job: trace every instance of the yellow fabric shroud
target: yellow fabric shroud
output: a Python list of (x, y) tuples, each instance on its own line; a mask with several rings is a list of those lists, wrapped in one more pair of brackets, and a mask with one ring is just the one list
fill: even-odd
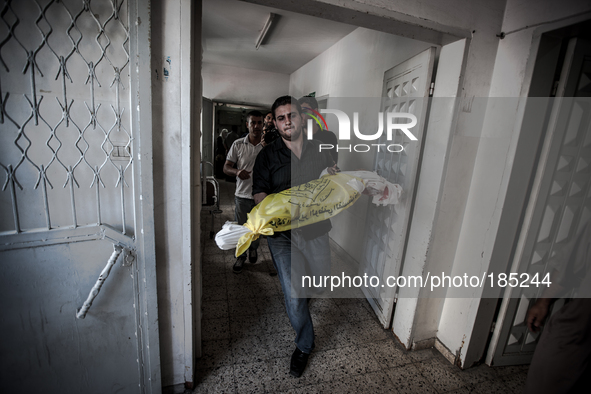
[(355, 178), (362, 183), (362, 179), (346, 174), (338, 173), (334, 175), (326, 175), (320, 178), (301, 185), (290, 188), (279, 193), (269, 195), (260, 203), (252, 209), (244, 226), (252, 232), (240, 237), (236, 249), (236, 257), (246, 252), (252, 241), (258, 239), (260, 235), (271, 235), (278, 231), (284, 231), (301, 227), (322, 221), (330, 218), (353, 205), (361, 194), (346, 183)]

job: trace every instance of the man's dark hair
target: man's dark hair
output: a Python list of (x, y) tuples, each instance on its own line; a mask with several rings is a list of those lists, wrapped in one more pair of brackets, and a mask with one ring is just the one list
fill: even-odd
[(257, 110), (253, 110), (248, 113), (246, 117), (247, 123), (251, 117), (260, 117), (262, 118), (263, 116), (261, 112)]
[(275, 119), (275, 111), (278, 107), (289, 104), (294, 105), (295, 105), (297, 109), (299, 114), (301, 114), (302, 110), (300, 104), (296, 98), (288, 95), (284, 96), (282, 96), (276, 99), (272, 106), (271, 110), (273, 115), (273, 119)]
[(305, 96), (303, 97), (302, 97), (298, 100), (300, 105), (302, 105), (306, 103), (309, 104), (312, 109), (318, 109), (318, 104), (317, 100), (313, 97), (309, 96)]
[(273, 114), (273, 112), (272, 111), (268, 111), (265, 113), (265, 117), (269, 114)]

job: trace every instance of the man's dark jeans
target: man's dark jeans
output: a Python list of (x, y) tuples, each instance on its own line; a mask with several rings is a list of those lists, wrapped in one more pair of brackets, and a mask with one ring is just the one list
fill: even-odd
[(301, 232), (304, 230), (292, 230), (291, 237), (285, 232), (281, 232), (276, 236), (267, 238), (268, 244), (272, 254), (275, 267), (278, 273), (284, 296), (287, 312), (292, 326), (296, 333), (295, 343), (302, 352), (310, 354), (314, 346), (314, 332), (312, 320), (308, 306), (309, 298), (295, 298), (299, 297), (306, 297), (306, 293), (314, 289), (302, 289), (302, 281), (301, 274), (304, 270), (306, 275), (321, 275), (326, 273), (327, 266), (330, 274), (330, 250), (328, 233), (308, 241), (304, 239)]

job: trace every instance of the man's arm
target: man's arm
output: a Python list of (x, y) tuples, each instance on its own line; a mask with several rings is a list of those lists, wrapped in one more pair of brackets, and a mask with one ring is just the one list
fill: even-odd
[[(552, 281), (551, 285), (544, 290), (541, 296), (527, 312), (525, 321), (529, 330), (532, 332), (538, 332), (545, 320), (549, 311), (550, 305), (560, 296), (564, 289), (561, 285)], [(554, 277), (558, 276), (558, 272), (554, 269), (550, 277)]]
[(228, 175), (231, 176), (236, 176), (243, 180), (251, 178), (250, 177), (250, 175), (251, 171), (248, 171), (244, 169), (237, 169), (233, 168), (235, 162), (229, 161), (231, 160), (226, 160), (223, 168), (223, 172)]
[[(342, 170), (338, 167), (335, 160), (330, 152), (325, 151), (321, 153), (324, 155), (324, 159), (326, 163), (327, 168), (326, 166), (327, 171), (330, 175), (334, 175)], [(335, 139), (336, 141), (336, 136)]]
[(259, 204), (260, 202), (264, 200), (264, 199), (268, 194), (263, 192), (259, 192), (261, 193), (258, 193), (253, 196), (254, 198), (255, 204)]
[(250, 178), (250, 174), (251, 172), (244, 169), (238, 169), (233, 167), (237, 162), (239, 158), (240, 152), (236, 144), (232, 144), (228, 153), (225, 164), (224, 163), (223, 171), (226, 175), (238, 177), (243, 180)]
[(535, 303), (528, 311), (526, 317), (526, 323), (529, 330), (534, 333), (539, 331), (541, 326), (544, 322), (547, 316), (550, 306), (554, 300), (553, 298), (539, 298)]
[(259, 204), (270, 192), (272, 190), (270, 183), (271, 178), (271, 174), (269, 170), (269, 164), (266, 156), (267, 152), (266, 153), (264, 148), (257, 156), (255, 160), (255, 164), (253, 170), (253, 187), (252, 191), (255, 204)]
[(585, 258), (589, 245), (589, 239), (591, 239), (591, 224), (587, 223), (579, 233), (551, 259), (549, 264), (552, 268), (550, 275), (552, 279), (551, 283), (543, 292), (541, 296), (529, 310), (528, 310), (525, 321), (530, 331), (537, 332), (547, 316), (551, 304), (558, 298), (563, 296), (575, 287), (581, 286), (576, 277), (582, 275), (584, 278), (589, 267), (585, 267), (584, 261), (589, 261)]

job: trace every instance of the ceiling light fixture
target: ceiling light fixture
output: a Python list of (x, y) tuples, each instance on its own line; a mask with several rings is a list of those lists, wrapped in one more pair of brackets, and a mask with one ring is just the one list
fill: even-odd
[(274, 19), (277, 15), (273, 13), (270, 13), (263, 27), (263, 28), (258, 37), (255, 44), (255, 47), (258, 51), (258, 49), (268, 33), (269, 30), (272, 24)]

